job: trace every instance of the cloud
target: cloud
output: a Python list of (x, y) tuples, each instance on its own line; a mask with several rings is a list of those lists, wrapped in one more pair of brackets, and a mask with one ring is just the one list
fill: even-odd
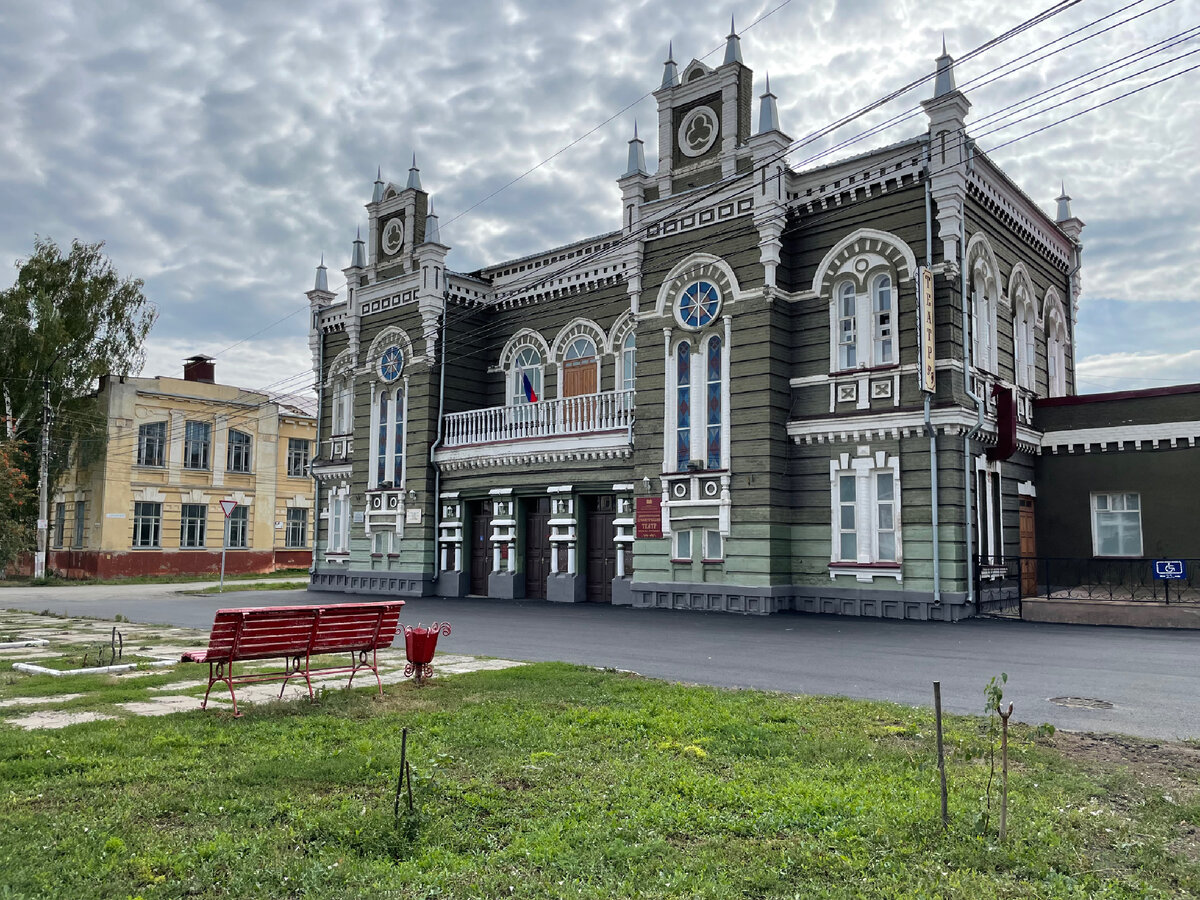
[[(402, 184), (414, 149), (439, 211), (453, 269), (467, 270), (619, 227), (620, 205), (616, 184), (636, 116), (652, 166), (657, 153), (655, 100), (668, 40), (681, 66), (695, 56), (719, 63), (731, 8), (717, 2), (603, 3), (505, 0), (217, 3), (188, 0), (166, 5), (76, 3), (8, 5), (0, 30), (0, 261), (28, 255), (35, 232), (60, 240), (103, 240), (121, 272), (141, 277), (162, 313), (148, 348), (151, 361), (174, 373), (182, 356), (219, 350), (284, 318), (284, 322), (218, 360), (221, 374), (265, 384), (308, 367), (305, 323), (303, 294), (322, 251), (337, 287), (378, 166)], [(1136, 316), (1170, 331), (1161, 301), (1200, 302), (1194, 247), (1200, 243), (1200, 178), (1193, 161), (1200, 109), (1193, 76), (1184, 76), (997, 151), (994, 158), (1047, 211), (1064, 180), (1086, 222), (1080, 337), (1104, 349), (1085, 359), (1095, 380), (1122, 369), (1109, 355), (1156, 352), (1154, 332), (1088, 324), (1100, 300), (1140, 308)], [(744, 58), (759, 79), (769, 69), (784, 128), (797, 140), (931, 70), (943, 35), (958, 56), (1031, 14), (976, 0), (935, 0), (916, 11), (880, 0), (844, 0), (836, 4), (756, 4), (736, 8)], [(974, 119), (1194, 25), (1186, 4), (1172, 4), (971, 92)], [(957, 68), (963, 86), (994, 68), (1050, 41), (1118, 8), (1084, 3)], [(793, 164), (910, 108), (929, 92), (927, 84), (861, 121), (795, 151)], [(980, 140), (985, 149), (1185, 65), (1178, 63)], [(841, 152), (845, 156), (919, 132), (926, 120), (922, 114)], [(544, 163), (593, 128), (596, 132)]]

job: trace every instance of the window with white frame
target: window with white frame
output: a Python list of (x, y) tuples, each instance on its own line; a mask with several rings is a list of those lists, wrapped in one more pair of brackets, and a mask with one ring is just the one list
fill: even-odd
[(690, 562), (692, 559), (692, 533), (690, 529), (681, 529), (674, 532), (673, 549), (673, 560)]
[(206, 532), (207, 506), (203, 504), (181, 504), (181, 519), (180, 548), (203, 548), (206, 544)]
[(345, 553), (349, 551), (349, 542), (350, 520), (351, 513), (349, 496), (339, 490), (330, 496), (329, 529), (327, 548), (328, 552), (337, 553)]
[(862, 565), (898, 565), (901, 560), (899, 463), (897, 457), (888, 457), (883, 451), (872, 455), (852, 457), (845, 453), (831, 464), (832, 512), (832, 549), (831, 562), (847, 566)]
[(1091, 500), (1093, 551), (1095, 556), (1118, 557), (1141, 557), (1143, 552), (1142, 539), (1140, 497), (1138, 493), (1121, 492), (1117, 493), (1092, 493)]
[(375, 489), (384, 486), (400, 487), (404, 484), (405, 470), (405, 393), (403, 383), (391, 388), (377, 386), (373, 403), (371, 441), (371, 457), (373, 461), (370, 476), (370, 486)]
[(893, 276), (887, 272), (871, 275), (862, 285), (851, 280), (840, 281), (834, 288), (834, 311), (836, 342), (835, 369), (840, 370), (893, 365), (896, 361), (896, 301)]
[(162, 506), (161, 502), (139, 502), (134, 503), (133, 538), (132, 545), (136, 548), (158, 548), (160, 544)]
[(705, 562), (715, 562), (724, 560), (724, 548), (723, 537), (720, 531), (716, 529), (704, 529), (704, 548), (703, 558)]
[(239, 504), (228, 517), (228, 547), (234, 549), (244, 549), (248, 547), (248, 506)]
[(86, 501), (82, 500), (77, 500), (75, 504), (74, 535), (73, 547), (77, 549), (81, 548), (85, 545), (86, 535)]
[(995, 371), (995, 337), (997, 310), (997, 303), (985, 284), (982, 276), (977, 273), (972, 275), (971, 294), (971, 316), (972, 364), (978, 369), (991, 372)]
[(352, 411), (353, 403), (351, 384), (349, 377), (344, 376), (334, 379), (332, 389), (333, 393), (332, 416), (332, 433), (339, 436), (350, 434), (353, 429), (353, 415)]
[(976, 555), (983, 565), (997, 566), (1004, 563), (1005, 553), (1004, 547), (1002, 474), (999, 461), (987, 461), (977, 457), (976, 466), (974, 526)]
[(515, 407), (538, 402), (542, 395), (542, 383), (543, 361), (541, 355), (537, 349), (531, 346), (525, 346), (518, 350), (513, 359), (509, 377), (510, 391), (510, 404)]
[(1051, 397), (1065, 396), (1067, 392), (1065, 351), (1066, 343), (1066, 329), (1061, 312), (1056, 305), (1047, 316), (1047, 350), (1048, 392)]
[(57, 549), (61, 549), (64, 545), (65, 529), (66, 507), (65, 502), (59, 502), (55, 504), (55, 514), (53, 533), (53, 542), (52, 546)]
[(625, 337), (621, 347), (621, 389), (625, 391), (635, 391), (636, 379), (636, 334), (632, 331)]
[(1014, 290), (1014, 303), (1015, 309), (1013, 331), (1015, 380), (1018, 386), (1032, 391), (1035, 387), (1035, 366), (1036, 362), (1035, 321), (1036, 317), (1027, 285), (1022, 278)]
[(307, 477), (310, 458), (310, 445), (308, 439), (289, 438), (287, 454), (287, 476), (292, 477)]
[(285, 548), (304, 548), (307, 544), (307, 519), (308, 509), (300, 507), (287, 509), (286, 516)]
[(164, 421), (147, 423), (139, 425), (138, 441), (137, 464), (143, 466), (161, 467), (165, 465), (166, 430), (168, 424)]

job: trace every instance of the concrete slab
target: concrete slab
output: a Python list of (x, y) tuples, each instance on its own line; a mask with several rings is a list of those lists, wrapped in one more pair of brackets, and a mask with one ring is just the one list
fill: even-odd
[(27, 730), (42, 729), (57, 729), (76, 724), (104, 720), (111, 720), (117, 717), (101, 713), (89, 711), (68, 712), (60, 711), (37, 711), (22, 717), (6, 719), (7, 723)]
[(84, 696), (80, 693), (66, 693), (51, 696), (39, 697), (20, 697), (0, 700), (0, 708), (60, 704)]

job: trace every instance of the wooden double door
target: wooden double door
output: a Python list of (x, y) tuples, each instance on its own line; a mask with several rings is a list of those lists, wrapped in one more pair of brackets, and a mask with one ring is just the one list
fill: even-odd
[(491, 537), (493, 516), (493, 501), (489, 500), (473, 501), (470, 508), (471, 514), (470, 581), (469, 594), (483, 596), (488, 595), (488, 577), (492, 569), (492, 552)]
[(615, 498), (611, 494), (582, 497), (586, 540), (585, 568), (586, 578), (586, 598), (589, 602), (612, 603), (612, 582), (616, 574), (615, 515)]
[(1021, 496), (1020, 500), (1019, 513), (1020, 567), (1020, 597), (1036, 596), (1037, 582), (1037, 560), (1034, 505), (1034, 498)]
[(539, 497), (522, 501), (525, 512), (524, 568), (525, 584), (525, 597), (545, 600), (550, 569), (551, 543), (549, 539), (551, 511), (549, 497)]

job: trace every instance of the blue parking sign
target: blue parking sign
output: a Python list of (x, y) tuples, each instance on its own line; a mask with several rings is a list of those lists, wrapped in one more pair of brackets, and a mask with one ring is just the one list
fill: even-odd
[(1154, 560), (1154, 578), (1159, 580), (1168, 579), (1182, 579), (1186, 578), (1186, 566), (1184, 560)]

